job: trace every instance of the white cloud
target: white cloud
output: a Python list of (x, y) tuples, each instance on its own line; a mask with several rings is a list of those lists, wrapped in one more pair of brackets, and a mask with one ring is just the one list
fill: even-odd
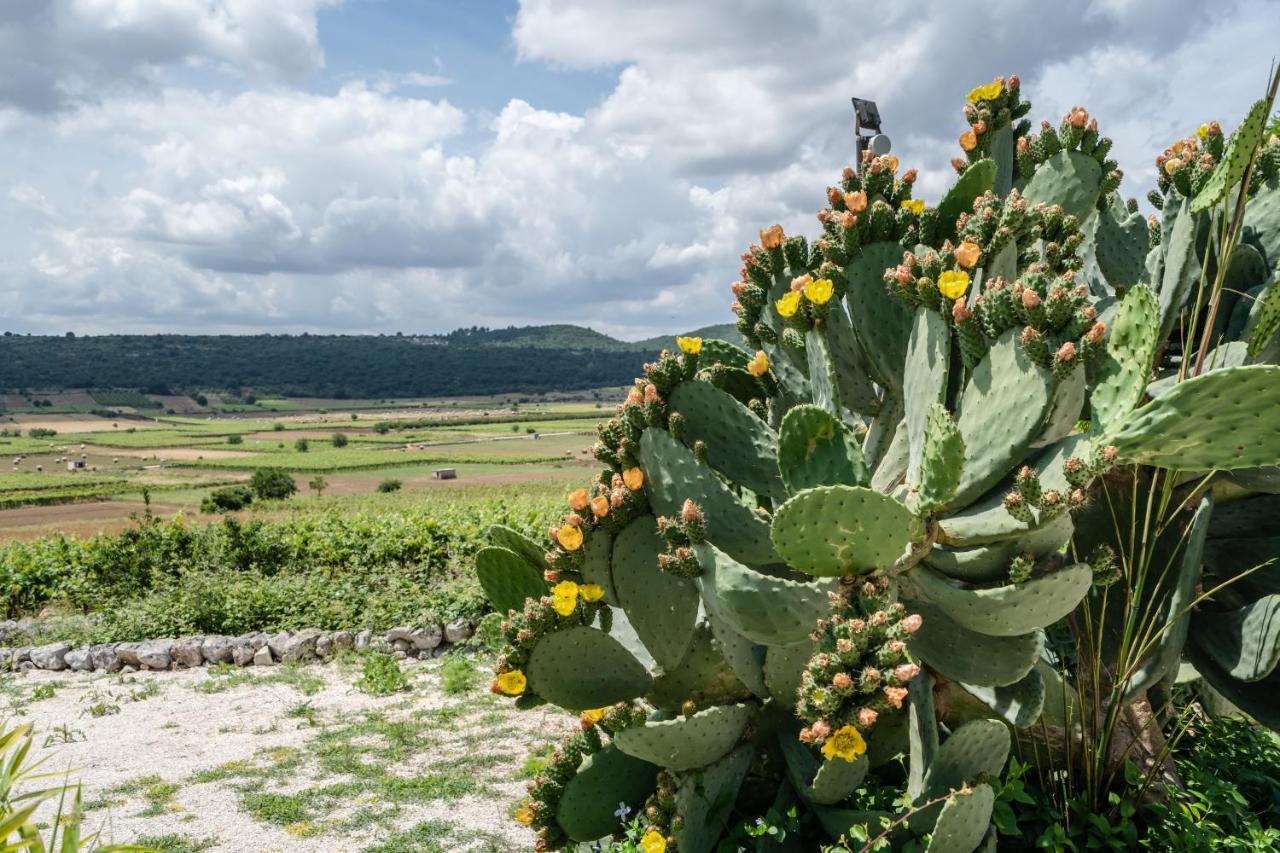
[[(30, 328), (233, 330), (419, 331), (477, 324), (576, 322), (635, 337), (725, 319), (738, 254), (761, 226), (781, 221), (789, 231), (814, 233), (813, 212), (851, 154), (849, 95), (876, 98), (904, 163), (921, 166), (920, 194), (936, 200), (947, 187), (964, 92), (975, 82), (1018, 70), (1035, 104), (1032, 117), (1056, 120), (1075, 102), (1088, 106), (1116, 142), (1129, 195), (1143, 189), (1155, 151), (1206, 117), (1235, 121), (1260, 88), (1280, 26), (1264, 0), (1240, 0), (1210, 9), (1186, 0), (1153, 8), (1149, 0), (1110, 0), (1052, 5), (993, 0), (936, 5), (914, 0), (856, 14), (830, 2), (656, 2), (525, 0), (511, 26), (519, 61), (616, 73), (613, 90), (581, 114), (544, 109), (531, 94), (482, 119), (437, 96), (441, 85), (464, 103), (469, 80), (446, 77), (440, 64), (419, 72), (371, 72), (326, 94), (283, 85), (321, 67), (314, 3), (58, 0), (58, 36), (43, 119), (15, 121), (0, 108), (0, 137), (16, 155), (0, 171), (10, 190), (0, 212), (23, 226), (0, 236), (0, 284)], [(165, 74), (175, 63), (232, 69), (241, 85), (202, 88)], [(50, 29), (0, 16), (0, 42)], [(0, 104), (20, 76), (0, 58)], [(103, 45), (114, 32), (128, 34), (129, 52)], [(63, 59), (68, 44), (90, 45), (83, 59)], [(52, 158), (66, 168), (34, 168)]]

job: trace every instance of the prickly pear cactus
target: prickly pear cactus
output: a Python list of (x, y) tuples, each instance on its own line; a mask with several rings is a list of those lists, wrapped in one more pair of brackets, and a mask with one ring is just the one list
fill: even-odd
[[(1072, 613), (1103, 608), (1130, 588), (1121, 548), (1099, 497), (1105, 483), (1124, 482), (1131, 512), (1145, 503), (1153, 472), (1177, 470), (1184, 487), (1167, 581), (1148, 603), (1169, 615), (1136, 673), (1117, 673), (1130, 695), (1182, 680), (1280, 728), (1280, 427), (1280, 295), (1280, 140), (1268, 140), (1243, 171), (1239, 151), (1258, 148), (1250, 121), (1229, 141), (1214, 123), (1160, 155), (1159, 217), (1148, 222), (1116, 194), (1121, 178), (1096, 121), (1081, 107), (1032, 134), (1016, 76), (971, 91), (955, 184), (935, 207), (913, 197), (914, 170), (901, 171), (895, 156), (869, 157), (828, 190), (816, 240), (767, 227), (744, 255), (732, 307), (749, 348), (689, 338), (648, 366), (614, 417), (598, 429), (599, 478), (568, 496), (569, 508), (542, 548), (501, 528), (478, 566), (485, 589), (507, 615), (493, 689), (527, 708), (549, 701), (581, 716), (517, 816), (536, 831), (538, 850), (563, 849), (619, 831), (626, 810), (644, 821), (644, 850), (708, 853), (733, 821), (761, 814), (773, 803), (797, 803), (836, 836), (856, 821), (858, 784), (899, 753), (908, 755), (909, 818), (894, 831), (928, 840), (928, 850), (967, 851), (994, 839), (990, 778), (1001, 773), (1012, 741), (1073, 728), (1051, 697), (1073, 692), (1053, 649), (1080, 624)], [(1244, 236), (1225, 261), (1201, 235), (1220, 221), (1222, 206), (1198, 194), (1227, 192), (1248, 172)], [(1228, 263), (1231, 298), (1211, 309), (1200, 279)], [(1213, 323), (1208, 357), (1192, 332)]]

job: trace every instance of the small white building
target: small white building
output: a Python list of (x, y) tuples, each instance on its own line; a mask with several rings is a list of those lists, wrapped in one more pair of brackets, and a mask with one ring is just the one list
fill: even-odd
[(69, 471), (83, 470), (86, 466), (86, 461), (82, 458), (80, 459), (74, 459), (66, 461), (67, 469)]

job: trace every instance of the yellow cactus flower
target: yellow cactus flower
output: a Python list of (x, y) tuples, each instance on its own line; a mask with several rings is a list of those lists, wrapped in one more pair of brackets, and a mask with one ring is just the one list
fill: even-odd
[(691, 355), (698, 355), (702, 348), (703, 342), (700, 337), (677, 337), (676, 342), (680, 350), (686, 354)]
[(623, 482), (630, 491), (638, 491), (644, 486), (645, 476), (643, 470), (639, 467), (633, 467), (623, 472)]
[(581, 488), (571, 492), (568, 496), (568, 503), (573, 510), (579, 512), (583, 511), (589, 506), (589, 495), (586, 488)]
[(565, 580), (555, 585), (551, 591), (553, 600), (552, 607), (561, 616), (569, 616), (576, 610), (579, 591), (579, 585), (573, 581)]
[(972, 269), (981, 257), (981, 250), (979, 245), (973, 241), (965, 240), (960, 246), (955, 249), (955, 256), (958, 263), (965, 269)]
[(959, 138), (959, 143), (963, 150), (967, 152), (973, 151), (977, 144), (977, 136), (974, 130), (970, 129), (961, 134)]
[(534, 819), (534, 814), (532, 809), (527, 803), (522, 805), (516, 810), (515, 817), (516, 822), (522, 825), (527, 826), (531, 825)]
[(511, 696), (518, 696), (524, 693), (527, 685), (527, 679), (521, 670), (511, 670), (497, 676), (497, 685), (500, 691), (506, 695)]
[(894, 155), (890, 154), (883, 157), (884, 161), (891, 173), (896, 173), (899, 166), (899, 159)]
[(581, 718), (588, 721), (593, 724), (598, 723), (608, 711), (609, 706), (599, 708), (584, 710), (581, 714)]
[(565, 524), (558, 528), (556, 534), (556, 538), (559, 544), (567, 551), (576, 551), (582, 546), (583, 538), (583, 532), (579, 526), (570, 524)]
[(655, 830), (650, 830), (641, 838), (641, 848), (644, 853), (665, 853), (667, 846), (665, 838)]
[(968, 274), (962, 271), (946, 271), (940, 275), (937, 284), (940, 292), (949, 299), (959, 299), (966, 293), (970, 284), (970, 278)]
[(827, 740), (822, 749), (822, 753), (827, 760), (838, 758), (851, 763), (860, 755), (866, 752), (866, 743), (859, 731), (855, 727), (846, 725), (833, 733)]
[(757, 351), (755, 355), (747, 365), (747, 370), (752, 376), (759, 377), (763, 376), (769, 369), (769, 361), (766, 355), (763, 351)]
[(1207, 137), (1209, 132), (1209, 125), (1207, 123), (1199, 125), (1196, 134), (1200, 140), (1204, 141)]
[(995, 80), (990, 83), (973, 88), (967, 95), (968, 103), (975, 104), (981, 101), (988, 101), (993, 100), (999, 97), (1003, 90), (1003, 82), (1000, 80)]
[(775, 302), (775, 308), (782, 317), (787, 318), (794, 316), (799, 309), (801, 301), (801, 294), (797, 291), (790, 291)]
[(600, 600), (604, 595), (604, 590), (600, 585), (592, 583), (581, 585), (580, 590), (581, 597), (588, 602), (594, 602)]
[(803, 291), (806, 298), (811, 302), (817, 305), (824, 305), (830, 300), (833, 294), (833, 284), (830, 279), (822, 278), (810, 282), (806, 284)]
[(1176, 158), (1171, 158), (1165, 161), (1164, 168), (1166, 174), (1173, 175), (1182, 165), (1182, 161), (1175, 157)]
[(925, 208), (925, 204), (923, 200), (911, 199), (901, 201), (901, 208), (909, 211), (917, 215), (923, 214)]

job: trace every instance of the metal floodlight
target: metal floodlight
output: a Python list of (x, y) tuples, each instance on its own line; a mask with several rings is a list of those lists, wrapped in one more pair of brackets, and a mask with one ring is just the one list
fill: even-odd
[[(855, 168), (860, 172), (864, 152), (868, 151), (877, 156), (883, 156), (891, 151), (891, 139), (881, 131), (881, 119), (877, 105), (872, 101), (855, 97), (851, 99), (855, 112), (855, 131), (856, 157)], [(869, 135), (864, 135), (863, 131), (868, 131)]]

